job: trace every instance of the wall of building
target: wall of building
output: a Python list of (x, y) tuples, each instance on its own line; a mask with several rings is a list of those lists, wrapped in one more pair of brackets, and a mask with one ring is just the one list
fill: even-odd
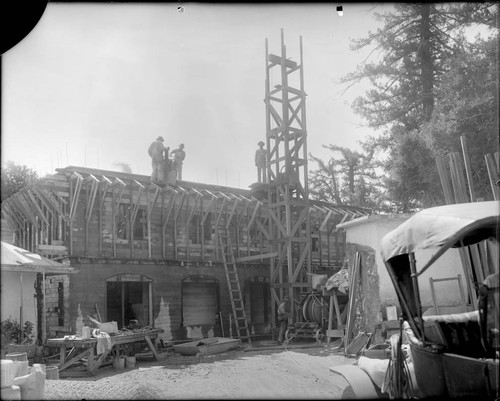
[[(23, 323), (28, 321), (34, 324), (33, 331), (34, 339), (36, 339), (37, 324), (36, 303), (34, 284), (36, 280), (36, 273), (30, 272), (1, 271), (1, 295), (2, 299), (1, 306), (1, 320), (12, 319), (20, 322), (21, 293), (22, 294), (23, 316)], [(21, 282), (21, 274), (22, 276), (22, 285)]]
[[(199, 266), (183, 263), (176, 265), (164, 265), (141, 263), (71, 263), (79, 269), (79, 273), (71, 276), (70, 283), (70, 291), (71, 295), (70, 304), (71, 328), (76, 330), (76, 320), (80, 312), (86, 325), (92, 325), (86, 315), (95, 316), (97, 303), (103, 321), (108, 321), (107, 310), (107, 279), (114, 276), (123, 274), (140, 275), (152, 280), (153, 318), (155, 327), (163, 328), (165, 332), (159, 337), (165, 340), (175, 340), (204, 337), (221, 336), (223, 328), (227, 337), (229, 329), (229, 316), (232, 312), (231, 304), (224, 269), (221, 264), (216, 264)], [(196, 327), (183, 327), (182, 322), (182, 280), (195, 275), (202, 275), (215, 278), (219, 284), (220, 311), (222, 316), (222, 326), (218, 318), (215, 325), (203, 325)], [(244, 282), (253, 277), (269, 275), (269, 268), (265, 265), (253, 265), (238, 269), (240, 283), (244, 292)]]
[[(355, 250), (360, 250), (363, 255), (362, 260), (375, 260), (367, 266), (362, 262), (362, 277), (375, 275), (378, 282), (378, 296), (375, 292), (375, 287), (363, 287), (365, 292), (362, 297), (374, 302), (366, 304), (370, 307), (366, 309), (368, 320), (372, 319), (375, 305), (379, 305), (382, 318), (386, 319), (386, 307), (394, 305), (399, 306), (398, 299), (391, 280), (381, 256), (381, 250), (380, 246), (383, 236), (387, 234), (409, 218), (409, 215), (392, 215), (388, 216), (373, 216), (355, 223), (355, 221), (345, 226), (348, 256), (352, 261)], [(421, 300), (424, 311), (432, 306), (432, 298), (429, 277), (436, 279), (441, 278), (455, 277), (461, 273), (464, 290), (467, 298), (467, 291), (464, 273), (457, 249), (451, 249), (444, 254), (435, 264), (432, 268), (419, 277), (419, 286), (421, 294)], [(437, 301), (438, 305), (451, 306), (460, 305), (461, 301), (457, 281), (447, 281), (435, 284)], [(415, 254), (417, 266), (422, 266), (438, 249), (418, 250)]]
[(45, 297), (47, 333), (47, 338), (59, 337), (62, 335), (71, 334), (70, 325), (70, 317), (69, 313), (70, 307), (70, 296), (69, 291), (70, 283), (70, 279), (69, 275), (46, 275), (45, 286)]

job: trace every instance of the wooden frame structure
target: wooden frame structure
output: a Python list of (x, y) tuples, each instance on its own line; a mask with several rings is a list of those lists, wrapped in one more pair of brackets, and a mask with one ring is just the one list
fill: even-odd
[[(342, 263), (344, 237), (334, 229), (339, 222), (369, 214), (369, 210), (314, 201), (297, 206), (294, 199), (288, 207), (284, 202), (268, 204), (268, 199), (259, 199), (254, 191), (188, 182), (184, 181), (162, 187), (150, 183), (147, 176), (70, 166), (56, 171), (54, 175), (45, 177), (36, 184), (25, 188), (2, 203), (2, 215), (15, 234), (17, 245), (29, 250), (54, 259), (62, 259), (66, 257), (123, 260), (183, 261), (187, 263), (209, 263), (221, 261), (216, 233), (220, 231), (229, 232), (236, 262), (240, 264), (256, 263), (261, 264), (277, 258), (280, 263), (287, 262), (285, 248), (274, 248), (270, 245), (276, 238), (283, 243), (283, 228), (288, 226), (279, 220), (287, 207), (295, 212), (299, 210), (302, 221), (310, 218), (316, 230), (320, 248), (313, 262), (318, 266), (335, 266)], [(310, 265), (310, 251), (300, 243), (304, 265)], [(139, 237), (133, 233), (136, 226), (143, 227)], [(126, 236), (121, 235), (117, 228), (121, 221)], [(280, 183), (273, 189), (281, 194), (283, 189)], [(275, 227), (276, 220), (280, 221), (281, 230)], [(300, 224), (294, 223), (297, 236)], [(278, 229), (278, 238), (273, 231)]]
[[(301, 291), (310, 286), (311, 256), (310, 207), (308, 185), (306, 112), (305, 103), (306, 95), (304, 88), (302, 46), (302, 37), (300, 37), (300, 64), (287, 58), (283, 29), (281, 29), (281, 55), (269, 54), (267, 38), (266, 42), (266, 91), (265, 95), (266, 115), (266, 123), (268, 195), (269, 231), (272, 239), (272, 248), (278, 255), (277, 259), (271, 257), (270, 264), (271, 307), (272, 325), (275, 328), (275, 311), (286, 292), (291, 300), (298, 299)], [(291, 315), (295, 317), (294, 302), (291, 302)], [(279, 73), (273, 75), (274, 70)], [(273, 87), (271, 81), (276, 82)]]

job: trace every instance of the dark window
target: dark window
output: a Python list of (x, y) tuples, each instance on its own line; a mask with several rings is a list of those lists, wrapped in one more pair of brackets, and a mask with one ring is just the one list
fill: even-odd
[(206, 241), (211, 239), (212, 229), (212, 212), (208, 212), (208, 213), (204, 221), (204, 223), (201, 227), (202, 215), (194, 215), (191, 220), (189, 230), (189, 238), (192, 244), (202, 244), (202, 229), (203, 231), (203, 240)]
[(65, 309), (64, 306), (64, 282), (60, 281), (58, 284), (58, 325), (60, 326), (64, 326)]
[(137, 214), (134, 226), (134, 239), (137, 240), (142, 240), (147, 238), (147, 214), (145, 209), (138, 208)]
[(311, 248), (312, 252), (318, 252), (319, 250), (319, 238), (315, 236), (314, 236), (310, 239), (312, 239), (312, 246)]
[[(116, 218), (116, 228), (117, 238), (126, 240), (130, 239), (129, 227), (131, 216), (131, 210), (129, 204), (120, 204), (119, 207)], [(145, 209), (139, 207), (133, 226), (134, 240), (142, 240), (147, 238), (147, 214)]]

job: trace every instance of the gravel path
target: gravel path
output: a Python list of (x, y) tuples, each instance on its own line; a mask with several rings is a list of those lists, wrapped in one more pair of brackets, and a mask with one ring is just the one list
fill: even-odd
[(330, 366), (355, 363), (353, 359), (347, 359), (341, 354), (335, 352), (333, 347), (324, 345), (312, 348), (299, 348), (261, 349), (254, 351), (235, 350), (210, 356), (184, 356), (170, 351), (163, 361), (137, 361), (136, 367), (117, 371), (110, 366), (101, 368), (97, 376), (75, 379), (47, 380), (45, 399), (245, 399), (339, 399), (349, 393), (348, 384), (342, 376), (333, 373), (328, 370)]

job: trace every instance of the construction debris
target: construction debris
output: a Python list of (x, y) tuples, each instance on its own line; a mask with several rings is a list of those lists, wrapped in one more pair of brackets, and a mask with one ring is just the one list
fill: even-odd
[(349, 289), (349, 274), (347, 268), (343, 268), (334, 274), (326, 281), (325, 285), (325, 289), (328, 291), (333, 288), (337, 288), (340, 292), (344, 294), (348, 293)]

